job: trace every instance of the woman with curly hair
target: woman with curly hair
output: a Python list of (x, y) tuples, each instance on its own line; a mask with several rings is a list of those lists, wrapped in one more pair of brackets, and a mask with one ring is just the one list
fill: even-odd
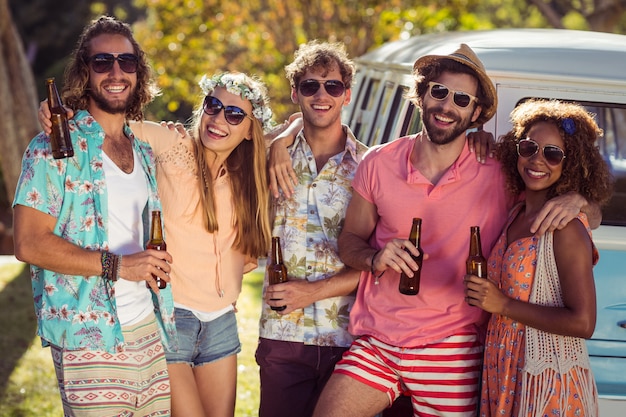
[(518, 106), (511, 114), (513, 128), (497, 145), (496, 154), (501, 161), (509, 189), (524, 198), (511, 212), (510, 218), (492, 252), (488, 262), (488, 280), (470, 275), (466, 276), (467, 302), (492, 314), (488, 327), (484, 356), (480, 416), (598, 416), (597, 393), (584, 341), (593, 334), (596, 318), (595, 286), (592, 269), (599, 257), (584, 213), (561, 229), (539, 236), (530, 232), (530, 226), (537, 212), (548, 199), (574, 190), (586, 198), (601, 205), (609, 199), (611, 192), (609, 170), (595, 145), (596, 140), (602, 133), (591, 115), (580, 105), (556, 101), (529, 100)]

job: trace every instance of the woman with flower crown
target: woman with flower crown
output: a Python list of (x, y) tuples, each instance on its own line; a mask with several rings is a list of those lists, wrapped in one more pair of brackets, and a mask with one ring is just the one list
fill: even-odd
[(599, 256), (593, 244), (587, 218), (584, 213), (561, 229), (538, 236), (529, 231), (534, 217), (548, 199), (572, 191), (578, 192), (588, 200), (603, 204), (611, 197), (609, 170), (595, 144), (601, 132), (591, 115), (580, 105), (556, 101), (530, 100), (517, 107), (511, 114), (513, 129), (497, 144), (496, 154), (502, 164), (508, 187), (514, 194), (524, 195), (523, 201), (511, 211), (509, 220), (491, 253), (488, 263), (488, 279), (466, 275), (466, 301), (493, 314), (488, 325), (483, 364), (480, 416), (525, 416), (594, 417), (598, 415), (597, 393), (584, 340), (592, 335), (595, 327), (596, 313), (595, 287), (592, 269)]
[(175, 317), (179, 340), (179, 352), (166, 352), (172, 397), (172, 416), (233, 416), (236, 396), (237, 354), (241, 349), (237, 329), (234, 306), (241, 290), (243, 274), (257, 267), (256, 258), (267, 255), (270, 236), (268, 205), (269, 197), (266, 175), (266, 150), (264, 131), (270, 129), (272, 116), (266, 89), (259, 81), (241, 73), (223, 73), (210, 77), (204, 76), (199, 84), (204, 94), (194, 113), (190, 128), (191, 139), (156, 123), (148, 122), (131, 124), (132, 132), (152, 145), (157, 163), (157, 182), (163, 205), (165, 236), (173, 261), (170, 275), (176, 310)]

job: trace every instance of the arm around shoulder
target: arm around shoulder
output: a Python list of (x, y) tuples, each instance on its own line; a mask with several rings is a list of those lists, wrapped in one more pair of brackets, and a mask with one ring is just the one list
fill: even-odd
[(176, 143), (182, 138), (189, 138), (188, 134), (183, 135), (177, 130), (175, 128), (171, 129), (158, 123), (147, 121), (143, 121), (139, 122), (135, 121), (130, 121), (129, 125), (136, 138), (145, 142), (149, 143), (157, 155)]

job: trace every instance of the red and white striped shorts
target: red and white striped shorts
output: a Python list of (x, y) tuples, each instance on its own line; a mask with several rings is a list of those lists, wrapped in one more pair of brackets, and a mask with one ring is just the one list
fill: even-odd
[(357, 339), (336, 365), (334, 372), (344, 374), (387, 394), (391, 405), (398, 396), (403, 394), (411, 396), (414, 414), (421, 416), (475, 416), (477, 409), (483, 347), (476, 334), (458, 334), (434, 343), (423, 346), (408, 348), (395, 347), (368, 336)]

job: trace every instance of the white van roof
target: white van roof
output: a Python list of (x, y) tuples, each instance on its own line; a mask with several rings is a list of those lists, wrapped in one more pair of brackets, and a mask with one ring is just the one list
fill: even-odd
[(492, 77), (502, 74), (521, 73), (528, 75), (537, 74), (543, 77), (556, 77), (611, 80), (617, 83), (626, 85), (626, 35), (621, 35), (598, 32), (557, 29), (497, 29), (484, 31), (450, 32), (417, 36), (404, 40), (388, 43), (354, 60), (370, 68), (390, 69), (394, 67), (407, 73), (411, 73), (414, 62), (420, 56), (431, 54), (446, 54), (451, 52), (461, 43), (466, 43), (473, 49)]

